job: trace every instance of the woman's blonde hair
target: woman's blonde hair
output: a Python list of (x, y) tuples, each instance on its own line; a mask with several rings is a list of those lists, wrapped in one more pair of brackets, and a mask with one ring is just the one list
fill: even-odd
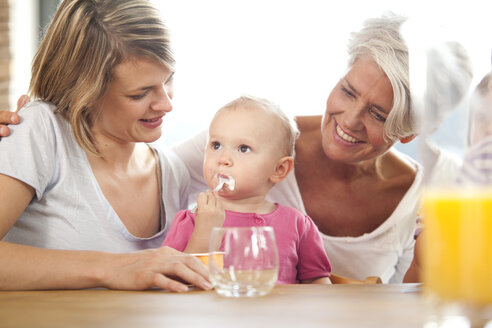
[(96, 115), (94, 105), (105, 93), (113, 77), (113, 68), (126, 59), (144, 58), (166, 66), (174, 71), (174, 56), (171, 49), (168, 31), (161, 18), (159, 11), (147, 0), (64, 0), (59, 6), (34, 58), (32, 69), (32, 76), (29, 89), (30, 96), (54, 104), (56, 108), (55, 112), (67, 119), (71, 125), (75, 139), (85, 151), (98, 155), (91, 129), (92, 121)]

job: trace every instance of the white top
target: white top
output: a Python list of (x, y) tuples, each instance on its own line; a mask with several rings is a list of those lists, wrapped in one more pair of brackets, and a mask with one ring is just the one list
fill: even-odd
[[(424, 178), (424, 184), (427, 186), (436, 186), (442, 188), (447, 188), (455, 186), (461, 168), (464, 160), (457, 154), (451, 151), (440, 148), (435, 145), (428, 143), (426, 148), (422, 151), (422, 157), (426, 156), (431, 157), (432, 160), (436, 160), (432, 169), (431, 173)], [(426, 162), (424, 160), (424, 168)]]
[[(357, 237), (334, 237), (322, 234), (324, 245), (334, 273), (353, 278), (364, 279), (369, 276), (379, 276), (383, 282), (401, 283), (413, 257), (414, 237), (417, 214), (419, 207), (419, 195), (423, 174), (421, 166), (409, 157), (393, 149), (391, 151), (411, 165), (417, 172), (414, 182), (390, 217), (374, 231)], [(192, 199), (196, 199), (195, 195), (207, 187), (203, 179), (203, 154), (207, 136), (207, 131), (203, 131), (194, 137), (173, 148), (187, 166), (191, 177), (191, 184), (190, 189), (194, 194)], [(286, 179), (272, 188), (267, 197), (271, 201), (296, 208), (306, 213), (294, 172), (291, 172)]]
[(91, 169), (86, 154), (75, 141), (70, 126), (64, 118), (53, 113), (54, 106), (43, 102), (33, 102), (21, 110), (22, 124), (10, 126), (12, 135), (0, 141), (0, 173), (14, 177), (33, 187), (35, 191), (34, 198), (12, 228), (3, 239), (4, 241), (52, 249), (93, 250), (116, 252), (124, 252), (159, 247), (162, 243), (176, 212), (186, 206), (189, 182), (189, 176), (181, 161), (171, 152), (167, 154), (159, 152), (162, 175), (163, 198), (167, 219), (160, 232), (149, 238), (137, 238), (128, 231), (103, 194)]

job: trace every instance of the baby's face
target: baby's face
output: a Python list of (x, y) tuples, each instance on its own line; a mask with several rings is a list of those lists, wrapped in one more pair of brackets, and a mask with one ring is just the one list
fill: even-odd
[(209, 139), (206, 147), (204, 163), (204, 177), (210, 189), (215, 189), (221, 176), (231, 176), (235, 181), (235, 187), (233, 191), (226, 187), (219, 190), (219, 195), (232, 199), (241, 199), (253, 197), (267, 191), (271, 187), (270, 176), (274, 173), (277, 162), (281, 157), (282, 132), (280, 124), (275, 116), (260, 109), (240, 106), (224, 110), (217, 114), (209, 127)]

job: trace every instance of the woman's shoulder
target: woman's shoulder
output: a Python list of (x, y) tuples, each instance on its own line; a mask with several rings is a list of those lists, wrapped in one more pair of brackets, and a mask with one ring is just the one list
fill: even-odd
[(421, 165), (415, 160), (409, 156), (394, 149), (392, 149), (384, 155), (384, 164), (383, 168), (385, 173), (389, 175), (393, 175), (397, 176), (406, 175), (413, 177), (412, 180), (421, 170)]
[(316, 115), (314, 116), (296, 116), (295, 118), (298, 128), (301, 133), (301, 135), (304, 133), (314, 132), (315, 131), (319, 131), (320, 129), (322, 117), (321, 115)]
[(33, 140), (37, 140), (39, 144), (41, 139), (48, 138), (52, 142), (53, 142), (52, 138), (59, 138), (63, 135), (67, 135), (70, 130), (68, 121), (54, 111), (56, 108), (53, 104), (37, 100), (27, 104), (18, 111), (18, 113), (21, 119), (21, 124), (11, 126), (12, 134), (14, 138), (14, 134), (18, 134), (21, 139), (27, 140), (27, 135), (36, 136)]
[(311, 151), (316, 151), (316, 150), (321, 143), (321, 116), (299, 116), (295, 118), (300, 134), (296, 142), (296, 160), (302, 159), (306, 155), (309, 159), (312, 155)]
[(400, 152), (393, 150), (386, 155), (390, 164), (387, 169), (391, 175), (388, 176), (388, 191), (396, 195), (401, 194), (400, 200), (397, 207), (394, 211), (392, 216), (395, 214), (400, 217), (406, 217), (405, 213), (413, 213), (418, 206), (418, 202), (423, 176), (423, 170), (421, 165), (411, 157)]
[(189, 181), (190, 177), (185, 165), (181, 158), (173, 151), (165, 147), (156, 147), (156, 145), (148, 145), (157, 153), (160, 163), (161, 171), (163, 178), (169, 181), (170, 179), (178, 181), (182, 184), (186, 185)]
[(39, 100), (35, 100), (28, 103), (20, 109), (18, 113), (23, 116), (41, 116), (54, 117), (55, 115), (54, 110), (55, 112), (55, 107), (53, 104)]

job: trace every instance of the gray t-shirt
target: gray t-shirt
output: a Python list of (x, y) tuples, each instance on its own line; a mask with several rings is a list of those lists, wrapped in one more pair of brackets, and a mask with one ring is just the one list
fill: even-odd
[(54, 106), (44, 102), (36, 101), (23, 108), (19, 113), (22, 118), (22, 124), (11, 127), (11, 136), (0, 141), (0, 173), (16, 178), (33, 187), (36, 195), (2, 241), (53, 249), (78, 250), (94, 250), (114, 252), (127, 252), (160, 246), (176, 213), (186, 207), (188, 199), (189, 174), (179, 158), (171, 152), (158, 152), (161, 164), (162, 190), (166, 219), (161, 231), (149, 238), (137, 238), (129, 232), (103, 194), (92, 171), (85, 153), (76, 142), (68, 122), (60, 116), (53, 113)]

